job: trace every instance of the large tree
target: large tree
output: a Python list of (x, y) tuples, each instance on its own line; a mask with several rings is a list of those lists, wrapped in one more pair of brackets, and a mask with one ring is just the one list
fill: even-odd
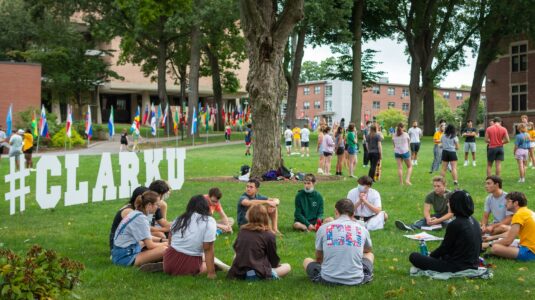
[(418, 120), (423, 102), (424, 130), (424, 135), (432, 135), (435, 130), (434, 91), (435, 83), (448, 72), (456, 70), (464, 64), (464, 47), (469, 45), (477, 28), (477, 22), (478, 8), (473, 0), (398, 0), (392, 2), (391, 8), (395, 10), (395, 17), (392, 22), (392, 26), (396, 28), (406, 42), (411, 64), (410, 73), (410, 101), (409, 121)]
[(250, 66), (248, 75), (247, 90), (251, 99), (253, 126), (256, 138), (253, 138), (253, 145), (254, 149), (251, 176), (259, 176), (271, 169), (276, 169), (281, 166), (280, 137), (280, 110), (281, 100), (284, 96), (286, 86), (282, 61), (287, 40), (294, 27), (303, 17), (303, 0), (296, 0), (281, 2), (275, 1), (240, 0), (240, 7), (241, 23), (247, 43), (247, 50)]

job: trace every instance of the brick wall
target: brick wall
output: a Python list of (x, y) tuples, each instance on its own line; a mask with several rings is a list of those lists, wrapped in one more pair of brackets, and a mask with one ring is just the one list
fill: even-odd
[(40, 108), (41, 102), (41, 65), (37, 64), (16, 63), (4, 62), (0, 62), (0, 123), (5, 127), (7, 114), (10, 104), (13, 104), (13, 129), (18, 120), (18, 112), (23, 111), (30, 107)]

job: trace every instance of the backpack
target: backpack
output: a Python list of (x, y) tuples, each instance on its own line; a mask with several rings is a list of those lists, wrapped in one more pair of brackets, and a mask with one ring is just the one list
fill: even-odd
[(262, 176), (262, 177), (264, 181), (272, 181), (277, 180), (277, 172), (275, 170), (271, 170), (267, 172)]
[(282, 167), (279, 167), (278, 171), (278, 175), (289, 179), (292, 176), (290, 170), (289, 170), (284, 166), (280, 166)]
[(240, 172), (240, 173), (242, 176), (247, 174), (248, 172), (249, 174), (250, 168), (248, 165), (243, 165), (242, 167), (241, 165)]

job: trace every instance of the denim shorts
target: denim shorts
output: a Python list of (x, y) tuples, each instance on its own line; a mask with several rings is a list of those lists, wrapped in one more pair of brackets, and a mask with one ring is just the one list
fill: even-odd
[(524, 246), (520, 246), (519, 249), (518, 255), (516, 259), (520, 261), (534, 261), (535, 259), (535, 254), (528, 248)]
[[(248, 270), (245, 276), (245, 280), (248, 281), (253, 281), (260, 280), (261, 278), (257, 276), (255, 270)], [(271, 276), (271, 278), (269, 279), (276, 280), (280, 279), (278, 275), (274, 269), (272, 269)]]
[(353, 155), (356, 154), (356, 147), (354, 146), (349, 146), (347, 149), (347, 151), (349, 155)]
[(410, 152), (408, 152), (401, 154), (397, 153), (393, 153), (395, 154), (395, 158), (405, 159), (409, 159), (410, 157)]
[(141, 248), (139, 244), (135, 243), (128, 246), (124, 248), (120, 247), (114, 245), (111, 252), (112, 256), (112, 262), (117, 265), (130, 266), (134, 264), (137, 255), (141, 252)]

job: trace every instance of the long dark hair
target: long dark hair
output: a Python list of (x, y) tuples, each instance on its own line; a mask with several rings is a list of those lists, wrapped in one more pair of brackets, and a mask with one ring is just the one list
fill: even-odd
[(450, 124), (448, 124), (446, 128), (444, 133), (447, 137), (451, 139), (455, 137), (456, 133), (456, 130), (454, 125)]
[(149, 190), (147, 187), (143, 186), (139, 186), (134, 190), (130, 199), (128, 203), (128, 205), (132, 207), (133, 208), (135, 208), (135, 202), (138, 196), (140, 196), (145, 192)]
[(401, 123), (398, 123), (396, 132), (396, 136), (401, 136), (403, 133), (404, 124), (400, 122)]
[(376, 125), (372, 125), (370, 126), (370, 130), (369, 134), (370, 138), (373, 138), (377, 133), (377, 129)]
[(171, 231), (173, 234), (180, 231), (181, 235), (183, 236), (190, 223), (193, 213), (197, 213), (201, 215), (201, 219), (206, 222), (207, 217), (211, 215), (208, 202), (203, 195), (194, 195), (189, 201), (186, 210), (186, 212), (181, 215), (175, 220), (174, 224), (171, 229)]

